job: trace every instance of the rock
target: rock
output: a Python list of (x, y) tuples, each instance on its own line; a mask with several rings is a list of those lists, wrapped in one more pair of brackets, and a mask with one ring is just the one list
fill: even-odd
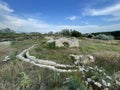
[(6, 62), (11, 59), (9, 56), (7, 56), (1, 61)]
[(91, 78), (87, 78), (87, 82), (89, 83), (93, 80)]
[(92, 55), (88, 55), (88, 58), (90, 62), (94, 62), (94, 57)]
[(45, 39), (50, 40), (54, 38), (54, 37), (51, 36), (51, 37), (46, 36)]
[(116, 72), (113, 76), (115, 77), (113, 78), (120, 81), (120, 71)]
[(74, 38), (70, 40), (69, 43), (69, 47), (79, 47), (79, 40), (75, 38)]
[(94, 84), (99, 87), (103, 87), (102, 86), (99, 82), (95, 82)]
[(63, 37), (56, 39), (51, 38), (49, 37), (45, 37), (50, 40), (47, 41), (47, 43), (55, 42), (56, 47), (63, 47), (65, 42), (66, 43), (67, 43), (70, 48), (73, 47), (79, 47), (79, 40), (76, 38), (69, 38)]
[(47, 41), (47, 43), (51, 43), (56, 41), (53, 39), (51, 39)]
[(110, 80), (112, 80), (112, 78), (111, 77), (107, 75), (106, 78)]
[(94, 57), (90, 55), (78, 55), (70, 54), (70, 58), (75, 61), (73, 62), (76, 64), (88, 64), (92, 62), (94, 62)]
[(102, 79), (102, 84), (105, 86), (107, 86), (107, 82), (106, 81)]
[(81, 59), (81, 63), (86, 64), (88, 64), (95, 61), (94, 57), (91, 55), (84, 55)]
[(64, 45), (61, 41), (57, 40), (55, 42), (56, 47), (64, 47)]
[(113, 77), (115, 81), (116, 85), (120, 86), (120, 71), (116, 72), (113, 76)]

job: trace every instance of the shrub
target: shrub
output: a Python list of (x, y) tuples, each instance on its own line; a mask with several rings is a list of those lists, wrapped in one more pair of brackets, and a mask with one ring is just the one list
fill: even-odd
[(27, 88), (31, 86), (32, 85), (32, 81), (31, 80), (28, 76), (28, 74), (27, 76), (25, 72), (21, 72), (20, 74), (22, 75), (21, 85), (23, 88)]
[(77, 37), (81, 37), (82, 35), (79, 31), (70, 29), (71, 30), (67, 29), (63, 29), (60, 33), (65, 36)]
[(115, 38), (111, 35), (100, 34), (92, 37), (93, 39), (106, 40), (113, 40)]
[(55, 49), (56, 48), (55, 41), (53, 42), (51, 42), (43, 44), (43, 47), (49, 49)]
[(78, 31), (74, 30), (72, 31), (71, 32), (71, 36), (74, 37), (81, 37), (83, 35)]
[[(67, 85), (69, 90), (88, 90), (86, 84), (85, 86), (84, 82), (79, 79), (75, 79), (74, 77), (69, 77), (71, 78), (67, 78), (66, 81), (62, 82)], [(91, 90), (90, 88), (89, 90)]]
[(71, 36), (71, 31), (68, 29), (63, 29), (60, 33), (65, 36)]
[(95, 60), (94, 65), (97, 65), (99, 67), (103, 67), (107, 72), (108, 73), (112, 74), (113, 73), (115, 72), (113, 71), (117, 72), (115, 71), (119, 71), (120, 65), (119, 66), (120, 61), (120, 57), (119, 53), (114, 52), (110, 51), (105, 51), (107, 52), (99, 52), (94, 54)]

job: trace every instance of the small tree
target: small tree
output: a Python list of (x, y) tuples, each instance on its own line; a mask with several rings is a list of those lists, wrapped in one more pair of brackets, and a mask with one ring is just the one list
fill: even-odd
[(73, 30), (71, 32), (71, 36), (76, 37), (81, 37), (82, 35), (79, 31)]
[(79, 31), (70, 29), (63, 29), (61, 32), (62, 35), (66, 36), (77, 37), (81, 37), (82, 35)]
[(63, 29), (61, 32), (62, 35), (67, 36), (71, 36), (71, 33), (69, 29)]

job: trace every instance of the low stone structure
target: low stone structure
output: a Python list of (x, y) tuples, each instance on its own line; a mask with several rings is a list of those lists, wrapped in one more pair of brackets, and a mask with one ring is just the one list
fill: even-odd
[(67, 43), (69, 47), (79, 47), (79, 40), (78, 39), (74, 37), (75, 38), (70, 38), (62, 37), (57, 39), (49, 38), (50, 39), (46, 42), (49, 43), (55, 42), (56, 47), (63, 47), (65, 42), (66, 43)]
[[(74, 66), (69, 65), (59, 64), (55, 62), (46, 60), (38, 59), (36, 57), (32, 56), (30, 56), (28, 51), (34, 47), (35, 46), (33, 46), (29, 48), (24, 50), (19, 54), (16, 56), (18, 59), (28, 62), (32, 64), (43, 68), (47, 68), (58, 72), (76, 72), (77, 70), (78, 69), (73, 69)], [(63, 68), (65, 69), (62, 69)]]

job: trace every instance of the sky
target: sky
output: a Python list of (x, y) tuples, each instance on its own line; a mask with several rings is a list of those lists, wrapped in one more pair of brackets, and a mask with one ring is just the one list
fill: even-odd
[(60, 31), (63, 29), (74, 29), (79, 31), (83, 33), (99, 32), (108, 31), (120, 30), (120, 0), (0, 0), (0, 29), (3, 28), (10, 28), (18, 32), (37, 32), (46, 33), (51, 31), (56, 32)]

